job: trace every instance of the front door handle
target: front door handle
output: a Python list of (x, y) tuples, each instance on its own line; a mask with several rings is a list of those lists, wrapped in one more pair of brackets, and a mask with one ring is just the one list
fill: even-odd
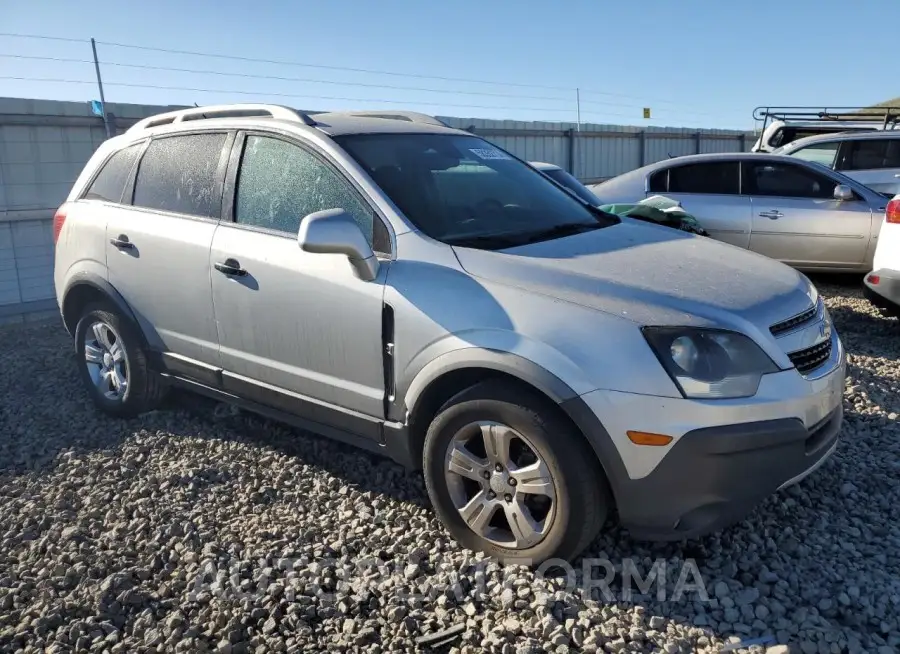
[(222, 262), (218, 262), (214, 264), (215, 269), (224, 274), (231, 276), (243, 276), (247, 275), (247, 271), (241, 267), (238, 261), (233, 258), (229, 258)]
[(128, 236), (124, 234), (120, 234), (118, 237), (110, 239), (110, 243), (114, 246), (119, 249), (134, 249), (134, 244), (130, 242)]
[(784, 216), (784, 214), (777, 210), (772, 210), (768, 211), (760, 212), (758, 216), (768, 218), (774, 220)]

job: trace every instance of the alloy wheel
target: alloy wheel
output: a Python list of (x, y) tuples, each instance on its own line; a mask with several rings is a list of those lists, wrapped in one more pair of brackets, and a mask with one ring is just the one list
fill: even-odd
[(101, 321), (94, 321), (85, 332), (84, 341), (84, 358), (90, 378), (102, 396), (109, 400), (120, 401), (124, 398), (128, 387), (128, 366), (125, 354), (125, 349), (120, 337), (110, 325)]
[(471, 423), (458, 431), (451, 440), (445, 458), (445, 466), (448, 488), (454, 505), (467, 525), (478, 535), (500, 546), (513, 549), (529, 548), (540, 542), (550, 530), (556, 509), (556, 495), (554, 482), (548, 466), (525, 436), (507, 425), (489, 421)]

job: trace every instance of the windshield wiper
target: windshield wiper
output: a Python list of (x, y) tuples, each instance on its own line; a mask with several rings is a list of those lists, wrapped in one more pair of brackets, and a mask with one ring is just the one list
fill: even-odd
[(565, 223), (541, 230), (536, 231), (506, 234), (494, 234), (454, 237), (442, 239), (448, 244), (456, 246), (486, 249), (503, 249), (577, 234), (605, 227), (602, 223), (582, 223)]
[(605, 225), (598, 223), (564, 223), (550, 228), (538, 231), (522, 234), (520, 244), (526, 244), (555, 239), (603, 228)]
[(509, 248), (522, 244), (522, 234), (502, 234), (500, 235), (483, 235), (467, 236), (444, 238), (443, 241), (452, 246), (467, 247), (492, 250)]

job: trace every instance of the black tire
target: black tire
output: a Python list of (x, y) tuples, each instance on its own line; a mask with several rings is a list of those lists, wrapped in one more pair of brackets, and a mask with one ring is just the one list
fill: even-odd
[[(75, 329), (75, 342), (79, 372), (92, 399), (98, 408), (107, 413), (119, 417), (133, 417), (157, 407), (164, 397), (167, 389), (159, 375), (150, 369), (142, 338), (131, 320), (124, 317), (110, 303), (98, 302), (87, 305), (83, 310)], [(124, 350), (124, 366), (127, 376), (126, 389), (120, 398), (112, 399), (104, 395), (95, 383), (91, 375), (91, 369), (85, 358), (86, 338), (88, 332), (96, 322), (102, 322), (109, 326)]]
[[(607, 481), (597, 458), (582, 436), (549, 401), (533, 392), (506, 382), (492, 380), (475, 385), (452, 398), (441, 408), (427, 431), (423, 455), (423, 468), (428, 494), (438, 516), (458, 542), (469, 549), (482, 551), (501, 560), (536, 565), (550, 558), (573, 560), (598, 534), (612, 505)], [(490, 421), (509, 426), (527, 439), (529, 445), (543, 460), (549, 469), (555, 491), (555, 513), (545, 537), (531, 547), (520, 549), (505, 547), (478, 534), (467, 525), (453, 501), (448, 481), (445, 460), (454, 435), (466, 426), (481, 421)]]

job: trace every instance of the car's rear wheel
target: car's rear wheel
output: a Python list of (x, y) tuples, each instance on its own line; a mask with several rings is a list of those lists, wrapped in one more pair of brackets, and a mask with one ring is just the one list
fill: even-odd
[(156, 407), (163, 397), (165, 390), (158, 375), (150, 369), (142, 342), (135, 327), (112, 307), (104, 303), (95, 303), (85, 307), (75, 329), (76, 351), (80, 373), (92, 399), (99, 408), (110, 414), (122, 417), (130, 417)]
[(580, 553), (596, 535), (608, 515), (610, 501), (605, 478), (595, 456), (582, 437), (543, 397), (506, 383), (491, 381), (476, 385), (453, 398), (440, 409), (426, 436), (423, 461), (427, 488), (435, 510), (456, 540), (469, 549), (480, 550), (504, 560), (515, 560), (534, 565), (550, 558), (571, 559)]

